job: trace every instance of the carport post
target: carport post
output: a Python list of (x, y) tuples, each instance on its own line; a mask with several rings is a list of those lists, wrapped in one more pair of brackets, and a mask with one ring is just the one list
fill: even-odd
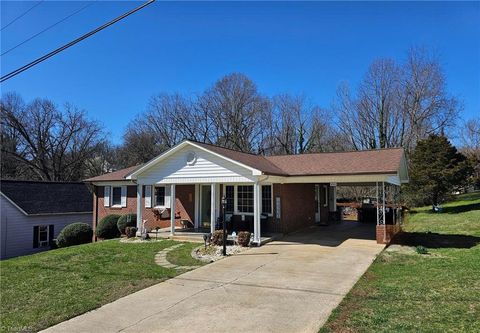
[(258, 245), (260, 245), (261, 239), (261, 231), (260, 200), (260, 191), (261, 187), (257, 180), (254, 185), (254, 242)]

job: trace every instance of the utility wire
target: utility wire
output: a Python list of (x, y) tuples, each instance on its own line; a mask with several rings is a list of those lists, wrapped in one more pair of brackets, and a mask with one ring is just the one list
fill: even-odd
[(93, 30), (64, 45), (45, 55), (5, 75), (0, 78), (0, 82), (3, 82), (38, 64), (57, 54), (74, 45), (87, 38), (108, 27), (123, 19), (136, 12), (142, 9), (155, 1), (156, 0), (149, 0), (141, 5), (127, 12), (116, 18)]
[(2, 31), (9, 26), (24, 16), (36, 7), (41, 4), (44, 0), (40, 0), (26, 11), (22, 13), (22, 14), (18, 16), (10, 22), (3, 27), (2, 27), (0, 31)]
[[(89, 2), (88, 4), (84, 6), (79, 9), (53, 24), (39, 32), (30, 37), (18, 44), (4, 52), (0, 54), (0, 56), (2, 56), (9, 53), (10, 52), (26, 43), (54, 27), (70, 18), (85, 9), (93, 4), (95, 2)], [(99, 0), (94, 0), (97, 1)]]

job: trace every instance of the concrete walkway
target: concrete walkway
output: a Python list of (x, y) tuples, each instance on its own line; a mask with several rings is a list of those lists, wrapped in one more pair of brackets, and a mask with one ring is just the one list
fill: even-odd
[(327, 227), (313, 227), (285, 238), (245, 252), (202, 267), (125, 297), (95, 310), (49, 328), (46, 332), (231, 332), (318, 332), (319, 327), (326, 321), (329, 315), (368, 267), (383, 247), (374, 241), (374, 228), (351, 222)]

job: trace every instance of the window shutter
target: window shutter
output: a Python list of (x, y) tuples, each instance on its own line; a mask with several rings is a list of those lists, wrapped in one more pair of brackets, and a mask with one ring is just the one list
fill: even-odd
[(152, 186), (150, 185), (146, 185), (145, 188), (145, 207), (147, 208), (151, 208), (152, 206)]
[(127, 186), (121, 186), (121, 206), (123, 207), (127, 207)]
[(55, 245), (53, 244), (54, 234), (54, 225), (49, 225), (49, 242), (50, 246)]
[(166, 185), (168, 186), (165, 186), (165, 206), (166, 208), (170, 208), (171, 207), (170, 203), (171, 189), (170, 185)]
[(38, 226), (34, 226), (33, 229), (33, 248), (38, 248), (39, 246), (38, 238), (39, 228)]
[(110, 191), (111, 187), (109, 186), (105, 186), (104, 189), (104, 205), (105, 207), (109, 207), (110, 205)]

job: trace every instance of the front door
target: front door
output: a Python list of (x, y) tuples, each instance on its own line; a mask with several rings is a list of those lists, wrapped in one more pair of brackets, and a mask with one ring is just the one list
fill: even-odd
[(321, 219), (321, 189), (320, 185), (316, 184), (315, 187), (315, 221), (316, 223), (320, 223)]
[(201, 185), (200, 202), (200, 217), (201, 227), (206, 228), (210, 228), (211, 222), (211, 185)]

